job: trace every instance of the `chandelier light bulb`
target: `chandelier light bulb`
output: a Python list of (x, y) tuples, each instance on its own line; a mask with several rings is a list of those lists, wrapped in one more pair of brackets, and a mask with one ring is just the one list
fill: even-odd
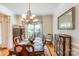
[(32, 15), (32, 17), (36, 17), (36, 15)]
[(21, 18), (21, 21), (23, 21), (23, 18)]
[(30, 15), (30, 19), (33, 19), (35, 17), (31, 16)]
[(33, 22), (37, 22), (38, 20), (39, 19), (34, 19)]
[(26, 14), (22, 14), (22, 18), (26, 19)]
[(29, 22), (29, 20), (26, 20), (26, 22)]

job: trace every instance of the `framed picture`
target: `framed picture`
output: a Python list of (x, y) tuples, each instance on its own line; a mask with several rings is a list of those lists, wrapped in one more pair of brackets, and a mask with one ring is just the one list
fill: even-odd
[(75, 7), (73, 7), (67, 11), (60, 16), (58, 18), (58, 29), (65, 30), (71, 30), (75, 28)]

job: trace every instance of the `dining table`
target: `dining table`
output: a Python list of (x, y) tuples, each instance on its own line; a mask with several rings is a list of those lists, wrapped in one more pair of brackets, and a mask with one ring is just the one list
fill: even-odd
[[(33, 40), (34, 44), (32, 45), (37, 45), (42, 44), (40, 45), (44, 44), (42, 42), (42, 38), (35, 38), (34, 42)], [(22, 41), (17, 44), (24, 45), (22, 44), (26, 45), (30, 44), (30, 41), (27, 39), (26, 39)]]
[[(27, 39), (24, 40), (18, 43), (20, 45), (32, 45), (34, 48), (34, 52), (36, 53), (41, 51), (43, 47), (42, 38), (35, 38), (34, 43), (35, 44), (31, 44), (29, 40)], [(10, 55), (13, 56), (11, 55), (15, 55), (14, 49), (9, 49), (5, 48), (7, 49), (2, 50), (4, 49), (0, 49), (0, 55), (5, 55), (4, 56)], [(30, 48), (30, 50), (31, 50), (31, 49)], [(2, 53), (3, 53), (4, 54), (2, 54)]]
[[(42, 38), (35, 38), (34, 42), (33, 40), (34, 43), (32, 43), (28, 40), (27, 39), (23, 41), (22, 41), (18, 44), (23, 45), (32, 45), (34, 48), (34, 52), (37, 53), (43, 51), (44, 46), (43, 48)], [(31, 49), (30, 48), (30, 50), (31, 50)]]
[(24, 45), (22, 44), (26, 45), (29, 44), (29, 41), (28, 40), (22, 41), (17, 44)]

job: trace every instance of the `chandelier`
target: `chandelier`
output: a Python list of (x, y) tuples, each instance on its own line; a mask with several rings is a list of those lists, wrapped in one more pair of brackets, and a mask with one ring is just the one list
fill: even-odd
[(28, 9), (26, 14), (22, 14), (22, 16), (21, 20), (22, 24), (34, 23), (38, 21), (38, 19), (36, 19), (36, 15), (32, 14), (30, 8), (30, 2), (29, 4), (29, 9)]

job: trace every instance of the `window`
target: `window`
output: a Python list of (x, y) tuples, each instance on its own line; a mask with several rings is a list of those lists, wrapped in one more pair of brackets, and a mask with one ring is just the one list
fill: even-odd
[(32, 36), (32, 35), (34, 32), (34, 25), (32, 24), (28, 24), (28, 37)]
[(42, 32), (41, 28), (42, 30), (41, 23), (37, 23), (35, 24), (28, 24), (28, 37), (32, 36), (33, 33), (35, 33), (35, 37), (38, 38), (40, 38), (42, 34)]
[(41, 28), (40, 24), (36, 24), (35, 27), (35, 36), (38, 37), (36, 38), (41, 37)]

